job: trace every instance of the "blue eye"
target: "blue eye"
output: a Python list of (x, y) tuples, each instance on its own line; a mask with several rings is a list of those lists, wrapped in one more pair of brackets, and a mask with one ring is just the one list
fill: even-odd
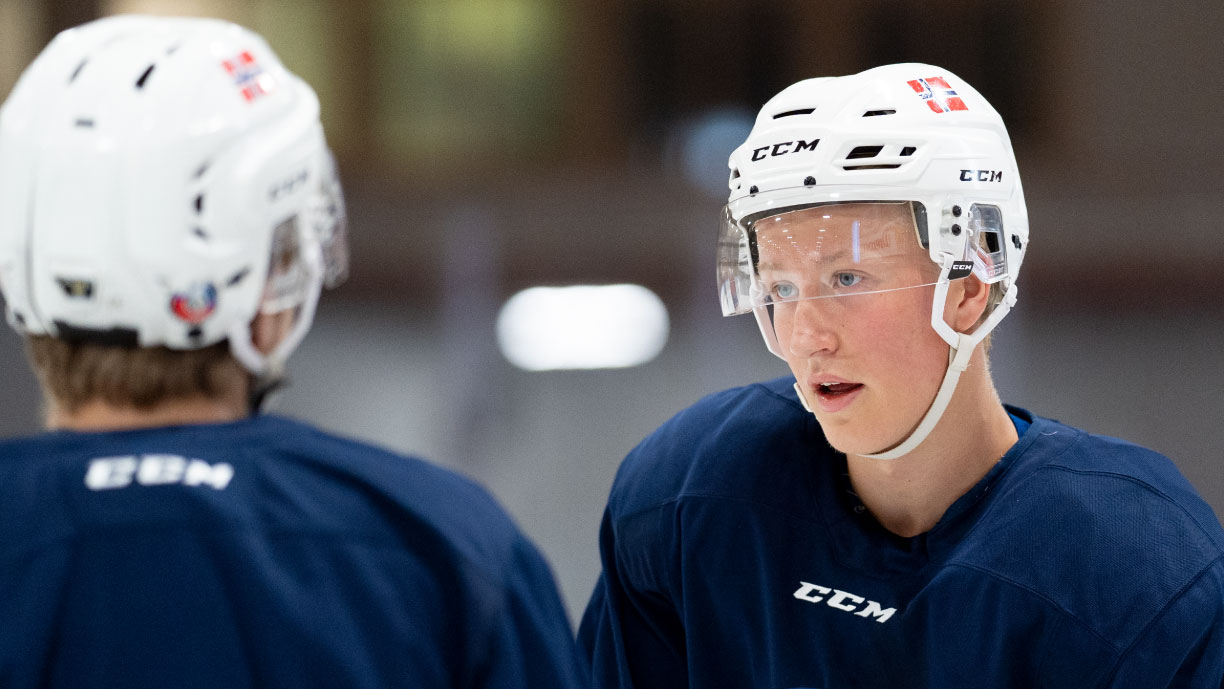
[(787, 283), (779, 283), (774, 285), (773, 290), (774, 295), (779, 299), (792, 299), (798, 296), (798, 290), (794, 285)]
[(850, 273), (843, 272), (835, 274), (834, 278), (838, 287), (851, 287), (857, 285), (863, 278), (861, 276)]

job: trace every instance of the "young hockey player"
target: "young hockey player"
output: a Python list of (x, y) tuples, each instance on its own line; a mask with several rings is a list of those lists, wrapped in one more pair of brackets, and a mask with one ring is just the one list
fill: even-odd
[(1224, 534), (1216, 517), (1166, 457), (1120, 440), (1096, 436), (999, 402), (988, 367), (986, 337), (1017, 300), (1017, 278), (1029, 244), (1028, 219), (1012, 148), (1001, 118), (977, 92), (944, 68), (902, 63), (844, 77), (803, 80), (765, 104), (747, 141), (730, 156), (730, 195), (718, 243), (720, 295), (724, 314), (754, 313), (769, 350), (786, 361), (794, 376), (711, 395), (674, 417), (629, 454), (615, 479), (599, 540), (604, 569), (580, 628), (580, 644), (591, 659), (596, 687), (636, 688), (956, 688), (1219, 687), (1224, 679)]
[(259, 35), (218, 20), (122, 16), (104, 19), (61, 33), (27, 69), (0, 112), (0, 281), (10, 322), (23, 336), (46, 397), (48, 433), (0, 443), (0, 684), (6, 687), (572, 687), (586, 684), (549, 568), (485, 490), (445, 470), (258, 411), (258, 403), (310, 326), (320, 289), (345, 277), (347, 257), (344, 208), (313, 90), (284, 68)]

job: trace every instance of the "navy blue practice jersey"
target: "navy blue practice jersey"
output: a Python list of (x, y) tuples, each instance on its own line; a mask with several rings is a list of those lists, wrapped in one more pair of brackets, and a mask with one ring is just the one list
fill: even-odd
[(263, 416), (235, 423), (102, 433), (57, 432), (0, 443), (0, 686), (7, 688), (176, 687), (480, 688), (585, 686), (584, 672), (548, 566), (489, 495), (471, 482), (433, 465), (335, 437), (287, 419)]
[(1212, 688), (1224, 686), (1224, 533), (1215, 515), (1165, 457), (1126, 442), (1094, 435), (1009, 407), (1023, 435), (1006, 456), (927, 533), (906, 539), (886, 531), (854, 496), (843, 456), (828, 446), (814, 417), (801, 409), (789, 378), (712, 395), (676, 416), (634, 449), (618, 472), (601, 531), (602, 574), (580, 628), (579, 643), (590, 657), (596, 687), (736, 689), (965, 688)]

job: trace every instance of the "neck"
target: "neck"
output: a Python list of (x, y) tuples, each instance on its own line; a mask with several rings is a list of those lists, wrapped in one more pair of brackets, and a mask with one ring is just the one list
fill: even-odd
[(46, 426), (52, 430), (103, 431), (228, 422), (246, 418), (249, 414), (245, 397), (241, 395), (231, 395), (223, 398), (196, 397), (168, 400), (148, 409), (139, 409), (129, 406), (116, 406), (100, 400), (92, 400), (82, 405), (69, 409), (52, 402), (47, 413)]
[(858, 496), (883, 526), (898, 535), (909, 537), (930, 531), (952, 504), (974, 486), (1018, 439), (1015, 429), (993, 386), (983, 353), (979, 347), (960, 380), (946, 411), (928, 437), (910, 453), (894, 460), (881, 460), (849, 455), (847, 460), (851, 481)]

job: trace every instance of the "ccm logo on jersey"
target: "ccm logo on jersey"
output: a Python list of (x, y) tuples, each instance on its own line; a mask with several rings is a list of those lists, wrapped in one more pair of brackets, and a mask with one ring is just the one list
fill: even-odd
[[(796, 153), (805, 150), (814, 151), (820, 139), (810, 141), (810, 143), (804, 140), (780, 142), (772, 145), (758, 148), (753, 150), (752, 161), (759, 161), (768, 156), (780, 156), (789, 153)], [(794, 149), (789, 148), (793, 143)]]
[[(896, 612), (895, 608), (882, 608), (877, 602), (868, 600), (848, 592), (829, 588), (806, 582), (801, 582), (801, 586), (793, 595), (797, 599), (813, 603), (825, 602), (828, 606), (839, 610), (852, 613), (856, 616), (866, 618), (873, 618), (879, 623), (883, 623), (889, 620)], [(860, 610), (859, 605), (866, 603)]]
[(104, 490), (127, 487), (134, 482), (147, 486), (178, 484), (189, 486), (209, 486), (217, 490), (225, 489), (235, 474), (233, 467), (227, 463), (210, 464), (198, 459), (188, 459), (181, 456), (168, 454), (146, 454), (98, 458), (91, 460), (84, 478), (85, 485), (92, 490)]
[(959, 177), (960, 181), (997, 182), (1001, 182), (1003, 177), (1003, 171), (985, 170), (975, 170), (961, 169)]

